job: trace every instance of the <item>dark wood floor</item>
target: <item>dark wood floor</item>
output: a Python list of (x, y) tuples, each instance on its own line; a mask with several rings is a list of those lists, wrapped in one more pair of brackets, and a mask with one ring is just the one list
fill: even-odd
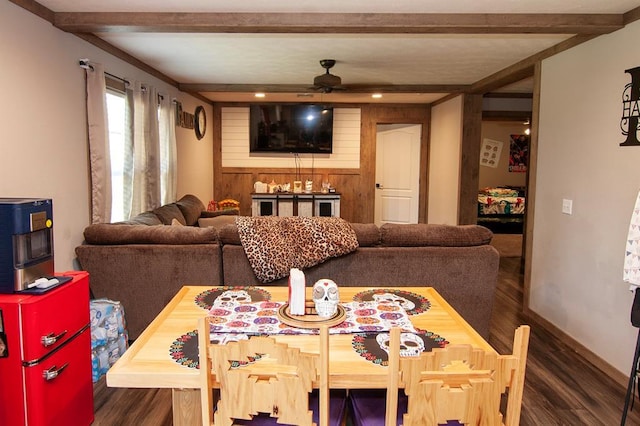
[[(555, 425), (603, 425), (607, 426), (620, 424), (624, 403), (625, 391), (615, 382), (537, 325), (531, 323), (532, 329), (528, 358), (521, 421), (522, 426)], [(95, 418), (94, 425), (129, 425), (152, 426), (171, 425), (171, 390), (123, 389), (106, 388), (104, 378), (94, 385)], [(520, 258), (501, 258), (499, 280), (490, 338), (490, 344), (502, 353), (510, 353), (514, 330), (518, 325), (529, 323), (521, 314), (522, 298), (522, 281)], [(629, 413), (626, 425), (640, 425), (640, 401), (636, 400), (635, 409)]]

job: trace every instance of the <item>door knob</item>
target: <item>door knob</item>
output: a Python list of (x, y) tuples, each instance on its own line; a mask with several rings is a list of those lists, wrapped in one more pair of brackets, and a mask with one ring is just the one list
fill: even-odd
[(376, 188), (377, 189), (383, 189), (383, 185), (379, 183), (377, 183), (375, 184)]

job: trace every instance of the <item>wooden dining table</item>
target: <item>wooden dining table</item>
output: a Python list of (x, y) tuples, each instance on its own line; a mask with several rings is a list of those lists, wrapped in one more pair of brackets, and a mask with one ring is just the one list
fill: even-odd
[[(106, 374), (107, 386), (125, 388), (172, 388), (173, 425), (200, 425), (200, 411), (199, 370), (191, 359), (175, 358), (176, 346), (182, 345), (188, 340), (196, 342), (198, 319), (209, 314), (208, 306), (202, 303), (202, 294), (225, 288), (186, 285), (181, 289)], [(421, 309), (409, 317), (412, 324), (417, 330), (427, 331), (431, 334), (454, 344), (468, 344), (489, 351), (495, 350), (431, 287), (403, 287), (394, 290), (416, 294), (428, 302), (425, 309)], [(330, 387), (335, 389), (386, 388), (387, 368), (368, 359), (354, 349), (353, 334), (330, 334)], [(318, 338), (314, 335), (273, 335), (278, 340), (309, 353), (318, 353)], [(286, 302), (288, 295), (288, 287), (246, 287), (268, 295), (271, 301)], [(352, 287), (340, 287), (340, 300), (345, 303), (364, 293), (371, 292), (374, 288)], [(307, 298), (311, 299), (311, 287), (307, 287)]]

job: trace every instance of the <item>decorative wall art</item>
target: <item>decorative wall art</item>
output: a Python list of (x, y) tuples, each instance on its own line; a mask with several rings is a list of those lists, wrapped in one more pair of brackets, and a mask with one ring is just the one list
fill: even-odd
[(500, 159), (501, 153), (504, 143), (501, 141), (497, 141), (485, 138), (482, 145), (480, 156), (480, 165), (495, 168), (497, 168)]
[(183, 110), (181, 102), (176, 102), (176, 126), (189, 129), (194, 129), (195, 119), (195, 115), (187, 112)]
[(510, 135), (510, 145), (509, 168), (509, 172), (523, 173), (527, 171), (528, 159), (529, 139), (529, 135)]
[(622, 116), (620, 124), (622, 133), (627, 139), (619, 145), (621, 146), (640, 146), (640, 141), (638, 135), (640, 131), (640, 67), (624, 70), (631, 75), (631, 82), (625, 86), (622, 97), (623, 109)]

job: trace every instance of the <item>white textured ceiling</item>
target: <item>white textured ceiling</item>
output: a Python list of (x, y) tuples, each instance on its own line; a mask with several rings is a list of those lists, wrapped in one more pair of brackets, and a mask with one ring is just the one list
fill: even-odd
[[(323, 72), (318, 61), (327, 57), (338, 60), (331, 73), (341, 76), (344, 85), (361, 84), (470, 85), (569, 38), (575, 34), (331, 34), (207, 33), (134, 32), (131, 28), (120, 31), (95, 33), (102, 39), (182, 84), (312, 85), (313, 77)], [(640, 6), (639, 0), (461, 0), (445, 2), (438, 0), (348, 0), (299, 0), (294, 2), (277, 0), (109, 0), (39, 0), (40, 4), (54, 12), (78, 12), (291, 13), (385, 13), (564, 14), (622, 14)], [(446, 95), (442, 93), (396, 94), (385, 94), (383, 102), (431, 102)], [(325, 101), (369, 102), (369, 94), (334, 93), (321, 95)], [(202, 95), (214, 101), (238, 101), (253, 100), (251, 93), (203, 93)], [(530, 79), (503, 89), (507, 91), (530, 91), (532, 85)], [(269, 101), (295, 100), (296, 94), (268, 94)]]

